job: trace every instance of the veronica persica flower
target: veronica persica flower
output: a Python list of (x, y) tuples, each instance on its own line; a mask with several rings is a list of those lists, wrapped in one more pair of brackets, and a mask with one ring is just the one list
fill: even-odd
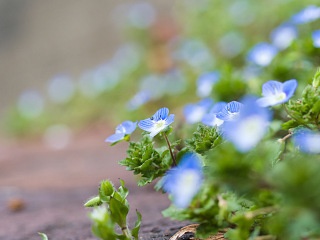
[(198, 78), (197, 83), (197, 95), (200, 97), (208, 97), (211, 93), (214, 83), (218, 81), (220, 77), (220, 74), (217, 72), (216, 71), (212, 72), (203, 74)]
[(262, 93), (263, 97), (257, 100), (258, 104), (262, 107), (272, 106), (280, 104), (288, 101), (293, 95), (297, 86), (297, 81), (294, 79), (287, 81), (283, 83), (277, 81), (271, 80), (263, 84), (262, 89)]
[(299, 12), (292, 16), (291, 21), (292, 23), (297, 24), (302, 24), (311, 22), (316, 20), (320, 18), (320, 7), (314, 6), (315, 5), (312, 5), (308, 6)]
[(187, 104), (184, 108), (183, 112), (187, 123), (192, 124), (197, 123), (202, 121), (202, 119), (212, 105), (213, 104), (213, 100), (209, 98), (206, 98), (195, 104)]
[(231, 101), (233, 102), (230, 102), (223, 107), (221, 111), (216, 114), (216, 117), (224, 121), (231, 121), (236, 120), (239, 116), (241, 109), (243, 105), (242, 103), (235, 101)]
[(164, 191), (172, 195), (174, 205), (179, 208), (184, 208), (188, 207), (193, 198), (199, 190), (201, 186), (203, 177), (202, 168), (202, 164), (198, 156), (194, 153), (186, 153), (181, 160), (177, 167), (173, 168), (167, 172), (163, 179), (163, 187)]
[(319, 131), (318, 133), (312, 131), (308, 129), (302, 129), (293, 135), (293, 141), (296, 147), (298, 147), (300, 151), (307, 153), (314, 154), (320, 154), (320, 135)]
[(108, 137), (105, 141), (106, 142), (115, 143), (124, 139), (125, 139), (125, 137), (130, 135), (136, 129), (137, 123), (138, 122), (126, 121), (122, 122), (124, 123), (119, 124), (116, 128), (115, 134), (112, 135)]
[(202, 120), (202, 123), (208, 126), (214, 127), (215, 126), (219, 126), (223, 124), (224, 120), (218, 118), (217, 115), (220, 112), (226, 107), (227, 103), (223, 102), (218, 102), (213, 106), (209, 112), (210, 113), (205, 114)]
[(274, 46), (275, 46), (279, 49), (282, 50), (290, 46), (292, 42), (292, 41), (296, 39), (298, 35), (297, 27), (291, 24), (283, 24), (281, 25), (272, 31), (271, 36), (271, 40)]
[(256, 97), (248, 96), (242, 101), (243, 104), (240, 112), (238, 118), (232, 121), (225, 122), (222, 126), (223, 137), (227, 140), (233, 143), (237, 149), (241, 152), (246, 152), (255, 147), (265, 134), (268, 128), (271, 117), (271, 113), (268, 108), (263, 108), (259, 106), (256, 102)]
[(174, 122), (174, 114), (170, 114), (169, 116), (169, 109), (167, 108), (161, 108), (150, 118), (143, 120), (141, 120), (138, 124), (138, 125), (141, 129), (145, 131), (150, 132), (150, 137), (153, 137), (162, 131), (164, 131), (168, 126)]
[(317, 30), (312, 33), (312, 38), (314, 47), (319, 48), (320, 48), (320, 30)]
[(269, 65), (275, 56), (277, 55), (278, 51), (276, 47), (268, 43), (259, 43), (252, 48), (248, 54), (247, 59), (248, 61), (260, 66), (264, 67)]

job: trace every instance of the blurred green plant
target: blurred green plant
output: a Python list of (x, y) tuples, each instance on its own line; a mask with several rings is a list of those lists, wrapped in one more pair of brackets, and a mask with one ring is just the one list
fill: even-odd
[[(92, 233), (101, 239), (107, 240), (118, 239), (129, 240), (134, 239), (138, 240), (138, 233), (140, 228), (141, 220), (141, 215), (137, 210), (137, 220), (134, 227), (130, 230), (127, 224), (127, 217), (130, 208), (127, 199), (128, 191), (123, 180), (120, 180), (120, 186), (117, 190), (109, 180), (106, 180), (101, 182), (99, 190), (99, 195), (94, 197), (87, 201), (84, 205), (86, 207), (94, 207), (94, 209), (89, 215), (93, 222), (92, 229)], [(123, 234), (118, 234), (115, 229), (116, 223), (120, 228)]]

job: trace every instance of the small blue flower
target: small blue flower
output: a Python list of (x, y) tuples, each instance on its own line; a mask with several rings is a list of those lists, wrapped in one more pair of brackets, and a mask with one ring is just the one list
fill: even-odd
[(213, 106), (209, 112), (210, 113), (205, 114), (202, 120), (202, 123), (208, 126), (214, 127), (215, 126), (219, 126), (223, 124), (224, 120), (218, 118), (217, 115), (220, 112), (226, 107), (227, 103), (223, 102), (218, 102)]
[(278, 49), (282, 50), (290, 46), (294, 39), (295, 40), (296, 39), (298, 34), (297, 27), (291, 24), (286, 23), (281, 25), (272, 31), (271, 36), (271, 40), (273, 45), (277, 47)]
[(213, 100), (209, 98), (206, 98), (195, 104), (187, 104), (184, 108), (183, 112), (187, 123), (192, 124), (200, 122), (204, 116), (206, 114), (213, 103)]
[(233, 143), (237, 149), (241, 152), (246, 152), (255, 147), (265, 134), (268, 128), (271, 117), (271, 113), (268, 108), (263, 108), (257, 105), (256, 101), (256, 97), (248, 96), (243, 99), (242, 103), (243, 103), (240, 114), (236, 120), (226, 122), (222, 125), (222, 129), (223, 137), (227, 140)]
[(150, 101), (151, 97), (151, 93), (145, 90), (146, 91), (140, 91), (134, 95), (131, 99), (127, 104), (127, 108), (130, 110), (135, 110), (139, 108), (141, 106), (149, 101)]
[(220, 74), (216, 71), (212, 72), (203, 74), (198, 78), (197, 83), (197, 95), (200, 97), (208, 97), (211, 93), (214, 83), (218, 81), (220, 77)]
[(262, 42), (264, 43), (260, 43), (254, 46), (248, 54), (247, 59), (248, 61), (260, 66), (264, 67), (269, 65), (275, 56), (277, 55), (278, 51), (276, 47), (270, 44), (266, 43)]
[(312, 35), (313, 44), (315, 48), (320, 48), (320, 30), (317, 30), (313, 32)]
[(298, 132), (293, 135), (293, 141), (296, 147), (298, 147), (300, 151), (307, 153), (314, 154), (320, 154), (320, 135), (319, 131), (318, 133), (312, 131), (308, 129), (304, 129), (297, 131)]
[(172, 195), (174, 205), (179, 208), (184, 208), (188, 207), (192, 200), (199, 190), (201, 186), (203, 177), (202, 168), (202, 164), (198, 156), (194, 153), (186, 153), (181, 160), (178, 166), (169, 170), (163, 179), (163, 187), (164, 191)]
[(174, 114), (170, 114), (169, 116), (169, 109), (167, 108), (161, 108), (150, 118), (143, 120), (141, 120), (138, 124), (138, 125), (141, 129), (145, 131), (150, 132), (150, 137), (154, 138), (153, 137), (162, 131), (164, 131), (168, 126), (174, 122)]
[(297, 86), (297, 81), (294, 79), (287, 81), (283, 83), (277, 81), (271, 80), (263, 84), (262, 89), (262, 93), (263, 97), (257, 100), (257, 103), (262, 107), (272, 106), (286, 102), (292, 97), (294, 93)]
[(107, 142), (115, 143), (124, 139), (125, 139), (126, 136), (132, 134), (132, 132), (136, 129), (137, 123), (138, 122), (127, 121), (122, 122), (124, 123), (119, 124), (116, 128), (115, 134), (111, 135), (104, 141)]
[(311, 22), (316, 20), (320, 18), (320, 7), (314, 6), (315, 5), (310, 5), (305, 8), (291, 17), (291, 22), (295, 24), (302, 24)]
[(237, 119), (238, 118), (243, 105), (242, 103), (236, 101), (232, 101), (225, 105), (223, 109), (219, 112), (216, 115), (216, 117), (224, 121), (233, 121)]

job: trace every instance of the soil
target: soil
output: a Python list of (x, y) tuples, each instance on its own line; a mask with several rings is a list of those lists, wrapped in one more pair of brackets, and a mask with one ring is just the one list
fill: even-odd
[(118, 178), (124, 179), (130, 192), (128, 198), (131, 208), (128, 219), (131, 227), (134, 223), (136, 218), (134, 209), (138, 209), (142, 214), (143, 218), (140, 234), (141, 239), (167, 239), (188, 223), (175, 222), (162, 217), (161, 212), (170, 205), (166, 195), (155, 191), (152, 186), (138, 187), (132, 173), (127, 171), (121, 166), (117, 162), (125, 157), (127, 143), (121, 143), (112, 147), (104, 142), (105, 137), (112, 133), (111, 128), (92, 127), (74, 135), (72, 142), (64, 149), (56, 150), (49, 148), (39, 139), (14, 141), (0, 140), (0, 240), (40, 240), (39, 231), (48, 234), (49, 240), (91, 240), (96, 239), (91, 232), (91, 224), (88, 216), (89, 210), (83, 207), (83, 203), (92, 196), (97, 194), (99, 182), (104, 179), (109, 179), (118, 185)]

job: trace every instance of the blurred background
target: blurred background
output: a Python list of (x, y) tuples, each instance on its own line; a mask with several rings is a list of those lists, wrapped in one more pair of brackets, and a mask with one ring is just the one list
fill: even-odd
[[(0, 5), (0, 71), (1, 75), (0, 112), (2, 133), (9, 137), (19, 137), (42, 136), (47, 142), (54, 133), (67, 136), (73, 130), (80, 129), (89, 124), (110, 123), (114, 125), (124, 120), (139, 120), (143, 115), (153, 113), (158, 107), (166, 106), (180, 111), (186, 103), (210, 96), (216, 101), (221, 100), (228, 101), (238, 99), (249, 89), (254, 93), (259, 94), (261, 82), (272, 78), (280, 80), (299, 77), (301, 66), (312, 69), (319, 61), (316, 56), (318, 48), (312, 46), (311, 31), (318, 28), (316, 21), (306, 25), (299, 22), (303, 12), (294, 21), (294, 16), (304, 8), (316, 4), (315, 0), (302, 1), (280, 0), (263, 1), (243, 0), (233, 0), (226, 2), (213, 0), (157, 1), (96, 1), (92, 3), (85, 1), (60, 1), (54, 2), (35, 0), (22, 1), (16, 0), (1, 0)], [(216, 78), (223, 79), (211, 92), (202, 93), (199, 84), (201, 75), (214, 72)], [(268, 44), (258, 60), (251, 52), (258, 43)], [(315, 14), (312, 10), (303, 14), (313, 20)], [(274, 59), (276, 55), (286, 60), (280, 63)], [(288, 74), (288, 68), (292, 74)]]

